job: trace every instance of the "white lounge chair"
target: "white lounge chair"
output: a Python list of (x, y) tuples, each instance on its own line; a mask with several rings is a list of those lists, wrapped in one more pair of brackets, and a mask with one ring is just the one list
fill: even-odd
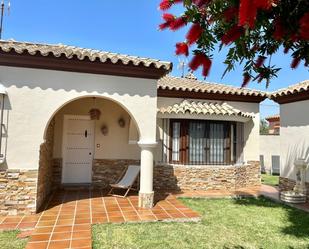
[[(140, 166), (136, 165), (129, 165), (125, 172), (122, 175), (115, 184), (110, 184), (111, 188), (111, 189), (108, 194), (109, 195), (125, 198), (131, 189), (132, 190), (138, 190), (133, 188), (132, 187), (134, 183), (137, 179), (139, 175), (140, 171)], [(127, 189), (127, 190), (123, 196), (119, 195), (113, 194), (113, 190), (116, 189)]]

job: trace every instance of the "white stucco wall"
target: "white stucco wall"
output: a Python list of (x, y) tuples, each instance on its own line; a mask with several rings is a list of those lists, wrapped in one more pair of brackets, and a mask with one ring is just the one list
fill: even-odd
[[(137, 143), (133, 144), (129, 144), (130, 138), (130, 132), (136, 142), (138, 140), (136, 124), (130, 125), (132, 122), (128, 113), (119, 105), (109, 100), (96, 98), (95, 103), (95, 107), (99, 109), (101, 112), (100, 120), (95, 121), (95, 139), (94, 146), (95, 148), (94, 159), (140, 159), (140, 149)], [(55, 116), (54, 139), (54, 149), (53, 158), (62, 158), (63, 124), (64, 115), (89, 115), (89, 110), (94, 107), (94, 102), (93, 98), (82, 98), (72, 102), (63, 107)], [(106, 135), (102, 135), (101, 128), (104, 124), (108, 128), (108, 132)], [(117, 121), (121, 118), (125, 121), (125, 127), (120, 127)]]
[[(305, 158), (309, 163), (309, 117), (308, 113), (309, 107), (309, 100), (304, 100), (306, 101), (301, 101), (290, 103), (280, 105), (281, 129), (280, 127), (281, 145), (280, 147), (281, 151), (281, 176), (295, 180), (294, 161), (298, 158)], [(309, 172), (307, 171), (306, 181), (309, 182)]]
[(156, 141), (156, 121), (157, 91), (156, 80), (142, 79), (100, 75), (81, 73), (65, 72), (49, 70), (33, 69), (9, 67), (0, 66), (0, 82), (7, 88), (8, 96), (5, 102), (5, 118), (6, 116), (5, 128), (7, 131), (7, 142), (2, 146), (6, 147), (6, 164), (1, 167), (21, 169), (38, 169), (39, 149), (40, 145), (43, 141), (44, 134), (47, 124), (56, 112), (67, 103), (77, 98), (89, 96), (98, 96), (114, 100), (127, 110), (137, 123), (140, 134), (140, 140), (150, 142)]
[(280, 136), (278, 135), (260, 135), (260, 156), (262, 156), (263, 157), (264, 165), (262, 165), (262, 161), (260, 165), (265, 167), (266, 172), (270, 173), (273, 161), (273, 157), (280, 157)]
[[(187, 99), (190, 101), (216, 102), (225, 102), (230, 105), (239, 110), (244, 112), (248, 112), (254, 114), (254, 118), (250, 119), (244, 118), (236, 118), (232, 116), (231, 117), (219, 116), (209, 116), (205, 117), (204, 115), (181, 115), (183, 116), (177, 115), (178, 116), (172, 115), (168, 115), (169, 118), (180, 118), (203, 119), (211, 119), (220, 120), (227, 121), (225, 120), (244, 122), (244, 161), (248, 161), (252, 160), (257, 161), (259, 160), (259, 126), (260, 120), (259, 107), (259, 103), (238, 102), (230, 101), (218, 101), (203, 99), (197, 100), (199, 99), (191, 99), (193, 100)], [(158, 97), (158, 108), (162, 107), (166, 107), (177, 103), (181, 103), (183, 100), (183, 98), (172, 98)], [(164, 117), (164, 115), (158, 114), (158, 117)], [(160, 155), (160, 151), (158, 151), (157, 153), (158, 157)], [(163, 148), (157, 148), (160, 150)]]

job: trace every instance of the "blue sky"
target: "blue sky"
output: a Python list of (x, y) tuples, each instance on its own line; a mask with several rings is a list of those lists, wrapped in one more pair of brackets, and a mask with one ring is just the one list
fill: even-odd
[[(55, 43), (60, 43), (134, 55), (151, 57), (174, 62), (174, 75), (181, 75), (177, 68), (179, 58), (174, 55), (175, 42), (183, 41), (186, 29), (175, 32), (166, 31), (160, 32), (156, 29), (161, 21), (161, 13), (157, 9), (160, 0), (127, 0), (118, 1), (96, 0), (89, 1), (75, 0), (32, 0), (28, 1), (22, 0), (11, 0), (11, 11), (9, 16), (5, 15), (3, 39), (14, 39), (18, 41), (25, 41)], [(301, 64), (297, 70), (290, 70), (291, 58), (280, 51), (277, 55), (273, 57), (273, 62), (279, 67), (283, 68), (277, 78), (271, 81), (268, 91), (273, 91), (309, 78), (309, 72)], [(222, 74), (225, 68), (223, 64), (224, 54), (215, 53), (212, 69), (207, 81), (223, 83), (240, 87), (242, 80), (241, 68), (238, 68), (221, 79)], [(261, 113), (262, 117), (279, 112), (278, 106), (273, 101), (264, 101), (261, 106)], [(248, 87), (262, 90), (266, 90), (264, 84), (251, 83)], [(179, 13), (183, 10), (179, 6), (173, 9), (173, 13)]]

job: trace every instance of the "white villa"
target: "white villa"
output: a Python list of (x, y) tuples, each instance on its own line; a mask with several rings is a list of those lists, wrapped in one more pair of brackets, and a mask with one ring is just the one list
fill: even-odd
[[(161, 191), (199, 190), (214, 189), (232, 189), (260, 185), (259, 144), (259, 103), (268, 97), (265, 92), (199, 81), (189, 74), (186, 78), (179, 78), (168, 75), (172, 68), (172, 63), (150, 59), (61, 45), (38, 44), (1, 40), (0, 45), (1, 119), (2, 127), (1, 137), (0, 192), (0, 213), (36, 213), (54, 190), (69, 186), (88, 186), (108, 189), (110, 183), (115, 182), (125, 167), (131, 164), (140, 165), (139, 207), (153, 207), (154, 192)], [(282, 122), (281, 133), (285, 134), (284, 126), (287, 122), (281, 112)], [(96, 120), (92, 118), (90, 110), (95, 110)]]

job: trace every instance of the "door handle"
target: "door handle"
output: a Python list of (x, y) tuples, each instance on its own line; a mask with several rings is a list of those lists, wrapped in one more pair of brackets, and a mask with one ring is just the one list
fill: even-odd
[(89, 155), (92, 155), (91, 151), (90, 153), (89, 151)]
[(88, 134), (87, 130), (86, 129), (85, 132), (85, 134), (84, 132), (86, 139)]

